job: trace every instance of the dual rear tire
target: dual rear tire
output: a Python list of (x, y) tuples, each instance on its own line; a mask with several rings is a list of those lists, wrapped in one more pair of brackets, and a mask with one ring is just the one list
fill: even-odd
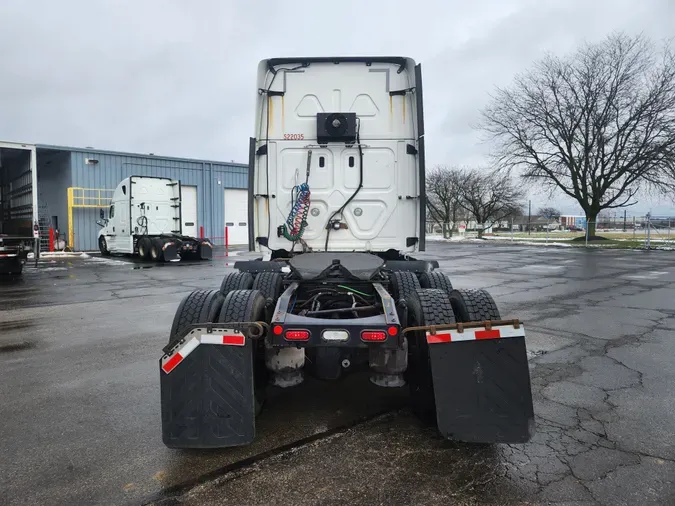
[(156, 238), (151, 241), (150, 254), (150, 260), (157, 262), (164, 262), (164, 251), (163, 249), (164, 245), (164, 241), (158, 238)]
[[(407, 326), (437, 325), (501, 319), (499, 311), (493, 299), (486, 290), (453, 289), (449, 292), (440, 288), (423, 288), (409, 294), (406, 298), (408, 313)], [(428, 423), (434, 423), (436, 419), (436, 408), (429, 349), (425, 330), (408, 333), (408, 368), (406, 378), (410, 389), (412, 410), (419, 418)]]
[(391, 277), (391, 286), (392, 294), (396, 300), (410, 296), (419, 289), (439, 289), (446, 292), (449, 296), (453, 289), (452, 284), (448, 276), (439, 271), (424, 272), (417, 276), (412, 272), (408, 271), (394, 271)]
[(165, 262), (164, 251), (164, 241), (159, 238), (141, 237), (138, 241), (137, 248), (139, 257), (144, 261)]
[[(260, 291), (247, 289), (230, 290), (224, 298), (219, 290), (194, 290), (182, 300), (175, 314), (171, 329), (169, 340), (170, 344), (181, 339), (186, 330), (192, 325), (207, 323), (217, 323), (265, 321), (265, 313), (266, 299)], [(265, 365), (265, 356), (264, 341), (256, 338), (252, 343), (252, 354), (255, 400), (255, 412), (256, 416), (260, 413), (266, 398), (267, 372)]]

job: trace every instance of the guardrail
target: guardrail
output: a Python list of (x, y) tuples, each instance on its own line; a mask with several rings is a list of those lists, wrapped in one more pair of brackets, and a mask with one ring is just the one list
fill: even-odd
[(87, 208), (104, 209), (110, 206), (114, 190), (110, 189), (73, 187), (67, 188), (68, 202), (68, 243), (70, 248), (74, 249), (74, 240), (75, 236), (74, 231), (73, 208)]

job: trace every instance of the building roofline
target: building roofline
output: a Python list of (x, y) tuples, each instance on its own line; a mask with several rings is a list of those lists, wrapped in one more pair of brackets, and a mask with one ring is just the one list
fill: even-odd
[(175, 161), (199, 163), (206, 163), (233, 166), (235, 167), (248, 168), (248, 164), (235, 162), (231, 162), (203, 159), (168, 156), (157, 154), (139, 153), (120, 151), (105, 150), (92, 148), (85, 148), (44, 144), (32, 144), (38, 149), (65, 151), (84, 153), (91, 153), (111, 155), (122, 156), (129, 156), (146, 158), (151, 159), (161, 159)]

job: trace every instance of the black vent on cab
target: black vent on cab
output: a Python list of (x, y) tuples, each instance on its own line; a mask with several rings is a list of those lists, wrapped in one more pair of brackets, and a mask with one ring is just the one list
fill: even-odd
[(326, 144), (332, 142), (343, 142), (347, 144), (353, 144), (356, 139), (356, 113), (317, 113), (317, 140), (319, 144)]

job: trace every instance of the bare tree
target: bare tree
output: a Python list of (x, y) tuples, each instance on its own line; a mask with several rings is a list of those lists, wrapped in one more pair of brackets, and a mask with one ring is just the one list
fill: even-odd
[(618, 208), (636, 204), (635, 197), (642, 188), (673, 192), (672, 178), (675, 167), (675, 54), (668, 44), (661, 53), (654, 51), (652, 44), (642, 36), (631, 37), (614, 33), (598, 44), (586, 44), (565, 59), (550, 55), (534, 65), (531, 71), (517, 77), (510, 88), (498, 89), (491, 104), (484, 109), (480, 126), (496, 141), (498, 164), (502, 169), (521, 169), (521, 176), (553, 191), (558, 190), (578, 201), (587, 218), (589, 235), (594, 235), (596, 218), (603, 209)]
[(538, 216), (544, 217), (549, 220), (556, 220), (560, 217), (562, 213), (555, 207), (541, 207), (537, 212)]
[(478, 169), (474, 169), (468, 173), (461, 195), (460, 205), (477, 223), (478, 237), (482, 237), (485, 230), (489, 228), (503, 220), (517, 216), (522, 215), (522, 209), (520, 201), (524, 198), (524, 191), (514, 183), (510, 175), (496, 171), (489, 172)]
[(452, 230), (456, 230), (458, 220), (462, 218), (463, 210), (460, 205), (461, 191), (466, 175), (465, 171), (457, 168), (451, 168), (441, 165), (433, 168), (427, 173), (426, 184), (427, 205), (431, 218), (442, 225), (443, 233), (444, 238), (452, 236)]

